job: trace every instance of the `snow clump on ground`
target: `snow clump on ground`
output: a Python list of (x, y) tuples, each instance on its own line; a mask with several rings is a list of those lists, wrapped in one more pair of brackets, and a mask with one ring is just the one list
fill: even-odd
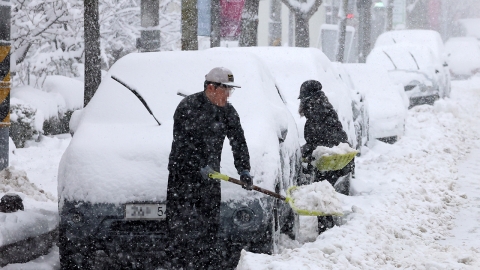
[(30, 182), (25, 171), (21, 170), (18, 170), (11, 166), (1, 171), (0, 172), (0, 193), (13, 193), (18, 192), (27, 195), (32, 198), (38, 201), (46, 201), (50, 200), (53, 201), (54, 197), (49, 193), (39, 188), (34, 184)]
[(337, 198), (337, 193), (332, 186), (328, 181), (321, 181), (309, 185), (301, 186), (296, 188), (291, 191), (292, 198), (294, 201), (294, 205), (299, 209), (313, 212), (332, 213), (343, 213), (341, 201)]

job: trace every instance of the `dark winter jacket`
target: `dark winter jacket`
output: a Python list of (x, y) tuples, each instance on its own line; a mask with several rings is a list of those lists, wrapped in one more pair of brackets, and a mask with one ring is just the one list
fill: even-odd
[(230, 141), (234, 157), (234, 164), (239, 173), (250, 168), (250, 161), (248, 149), (238, 114), (232, 105), (228, 103), (225, 107), (219, 107), (210, 102), (203, 91), (189, 96), (182, 100), (174, 113), (173, 141), (168, 165), (169, 173), (167, 192), (167, 208), (166, 213), (170, 234), (171, 256), (191, 260), (210, 258), (212, 254), (207, 251), (215, 246), (220, 220), (221, 185), (218, 180), (206, 180), (199, 174), (200, 169), (208, 165), (219, 172), (223, 144), (226, 136)]
[(347, 143), (348, 139), (346, 132), (344, 130), (336, 112), (323, 91), (319, 91), (316, 95), (301, 100), (301, 111), (307, 119), (304, 129), (304, 136), (306, 143), (302, 150), (302, 157), (311, 157), (312, 152), (319, 146), (333, 147), (342, 142)]
[(182, 100), (175, 111), (174, 118), (173, 139), (168, 168), (170, 172), (197, 172), (202, 168), (209, 165), (215, 170), (219, 171), (220, 167), (221, 155), (225, 137), (229, 138), (234, 157), (234, 165), (239, 173), (245, 170), (250, 170), (250, 161), (248, 149), (238, 114), (233, 106), (228, 102), (225, 107), (220, 107), (212, 104), (203, 91), (189, 96)]

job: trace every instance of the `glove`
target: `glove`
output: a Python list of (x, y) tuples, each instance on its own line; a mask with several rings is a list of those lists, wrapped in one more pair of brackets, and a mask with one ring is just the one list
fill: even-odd
[(212, 173), (215, 173), (215, 171), (208, 165), (200, 169), (200, 173), (203, 179), (206, 180), (210, 179), (209, 175)]
[(301, 153), (302, 159), (301, 159), (303, 163), (310, 163), (313, 159), (312, 155), (311, 157), (313, 151), (311, 145), (307, 144), (306, 144), (301, 147)]
[(242, 186), (242, 187), (247, 190), (252, 190), (253, 182), (253, 177), (251, 176), (249, 171), (246, 170), (240, 173), (240, 180), (246, 184)]

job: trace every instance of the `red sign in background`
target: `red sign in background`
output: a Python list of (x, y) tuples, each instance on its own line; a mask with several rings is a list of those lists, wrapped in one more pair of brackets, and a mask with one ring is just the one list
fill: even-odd
[(220, 0), (221, 12), (221, 37), (228, 38), (239, 38), (241, 31), (241, 16), (244, 4), (244, 0)]

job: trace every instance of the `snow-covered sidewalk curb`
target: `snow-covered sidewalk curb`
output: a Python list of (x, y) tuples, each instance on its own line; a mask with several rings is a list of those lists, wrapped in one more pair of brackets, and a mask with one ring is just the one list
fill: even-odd
[[(454, 222), (453, 218), (458, 209), (465, 201), (462, 194), (454, 187), (458, 177), (457, 163), (470, 151), (473, 141), (479, 138), (477, 130), (480, 124), (476, 117), (480, 95), (471, 88), (452, 93), (453, 98), (439, 101), (433, 106), (421, 106), (410, 109), (406, 125), (406, 135), (393, 146), (379, 142), (367, 153), (356, 160), (356, 178), (352, 183), (353, 197), (342, 196), (345, 211), (349, 213), (345, 219), (346, 224), (332, 229), (319, 236), (315, 242), (305, 244), (299, 248), (285, 250), (281, 253), (272, 256), (243, 252), (237, 269), (356, 269), (403, 268), (423, 269), (427, 268), (446, 269), (457, 269), (480, 266), (480, 250), (462, 248), (443, 244), (438, 241), (449, 235)], [(469, 81), (470, 86), (478, 85), (479, 79)]]

